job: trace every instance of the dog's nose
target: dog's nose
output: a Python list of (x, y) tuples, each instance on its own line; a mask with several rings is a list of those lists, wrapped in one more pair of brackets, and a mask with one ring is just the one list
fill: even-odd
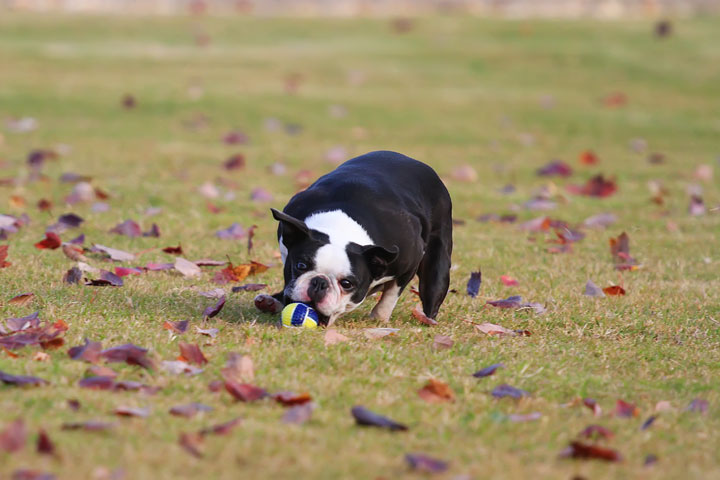
[(326, 278), (321, 276), (317, 276), (311, 279), (309, 287), (307, 293), (310, 298), (311, 299), (316, 302), (320, 302), (324, 298), (327, 293), (329, 286), (328, 282)]

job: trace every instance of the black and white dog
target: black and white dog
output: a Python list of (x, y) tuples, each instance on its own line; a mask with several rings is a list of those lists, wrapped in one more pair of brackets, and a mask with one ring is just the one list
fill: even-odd
[(378, 150), (347, 161), (292, 198), (282, 212), (272, 209), (273, 217), (279, 221), (278, 240), (284, 266), (285, 289), (273, 296), (257, 295), (255, 305), (262, 310), (276, 312), (288, 303), (299, 302), (310, 305), (318, 312), (321, 323), (332, 325), (339, 316), (356, 308), (369, 295), (382, 290), (382, 296), (372, 311), (372, 317), (388, 321), (400, 294), (417, 273), (419, 280), (419, 291), (424, 313), (431, 319), (435, 318), (448, 291), (452, 246), (452, 207), (450, 195), (435, 171), (425, 164), (398, 153)]

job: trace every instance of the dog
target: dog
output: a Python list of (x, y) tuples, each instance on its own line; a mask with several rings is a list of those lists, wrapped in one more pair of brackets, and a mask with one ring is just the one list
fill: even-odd
[(423, 312), (430, 320), (436, 317), (448, 291), (452, 248), (452, 202), (448, 191), (436, 172), (426, 164), (401, 154), (389, 151), (374, 151), (347, 161), (293, 197), (282, 211), (271, 209), (273, 217), (279, 222), (277, 234), (283, 265), (285, 288), (274, 295), (257, 295), (255, 304), (261, 311), (278, 312), (287, 304), (299, 301), (316, 309), (321, 324), (330, 326), (343, 314), (355, 309), (369, 296), (377, 292), (383, 293), (371, 312), (372, 317), (387, 322), (402, 292), (417, 274)]

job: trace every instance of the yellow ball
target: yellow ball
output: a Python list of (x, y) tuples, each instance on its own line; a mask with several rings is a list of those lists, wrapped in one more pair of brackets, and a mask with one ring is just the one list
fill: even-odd
[(318, 315), (316, 311), (307, 305), (300, 303), (291, 303), (284, 307), (281, 314), (283, 327), (302, 327), (310, 329), (315, 329), (318, 325)]

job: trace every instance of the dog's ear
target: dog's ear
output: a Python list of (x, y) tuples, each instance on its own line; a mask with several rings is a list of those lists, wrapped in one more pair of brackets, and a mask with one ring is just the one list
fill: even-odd
[(285, 245), (288, 246), (309, 236), (310, 234), (308, 226), (302, 221), (296, 218), (272, 208), (270, 209), (275, 220), (280, 221), (281, 231), (281, 236)]
[(390, 249), (375, 245), (362, 246), (362, 254), (365, 259), (372, 276), (374, 280), (381, 278), (386, 274), (389, 265), (393, 263), (397, 259), (399, 252), (399, 248), (395, 245)]

